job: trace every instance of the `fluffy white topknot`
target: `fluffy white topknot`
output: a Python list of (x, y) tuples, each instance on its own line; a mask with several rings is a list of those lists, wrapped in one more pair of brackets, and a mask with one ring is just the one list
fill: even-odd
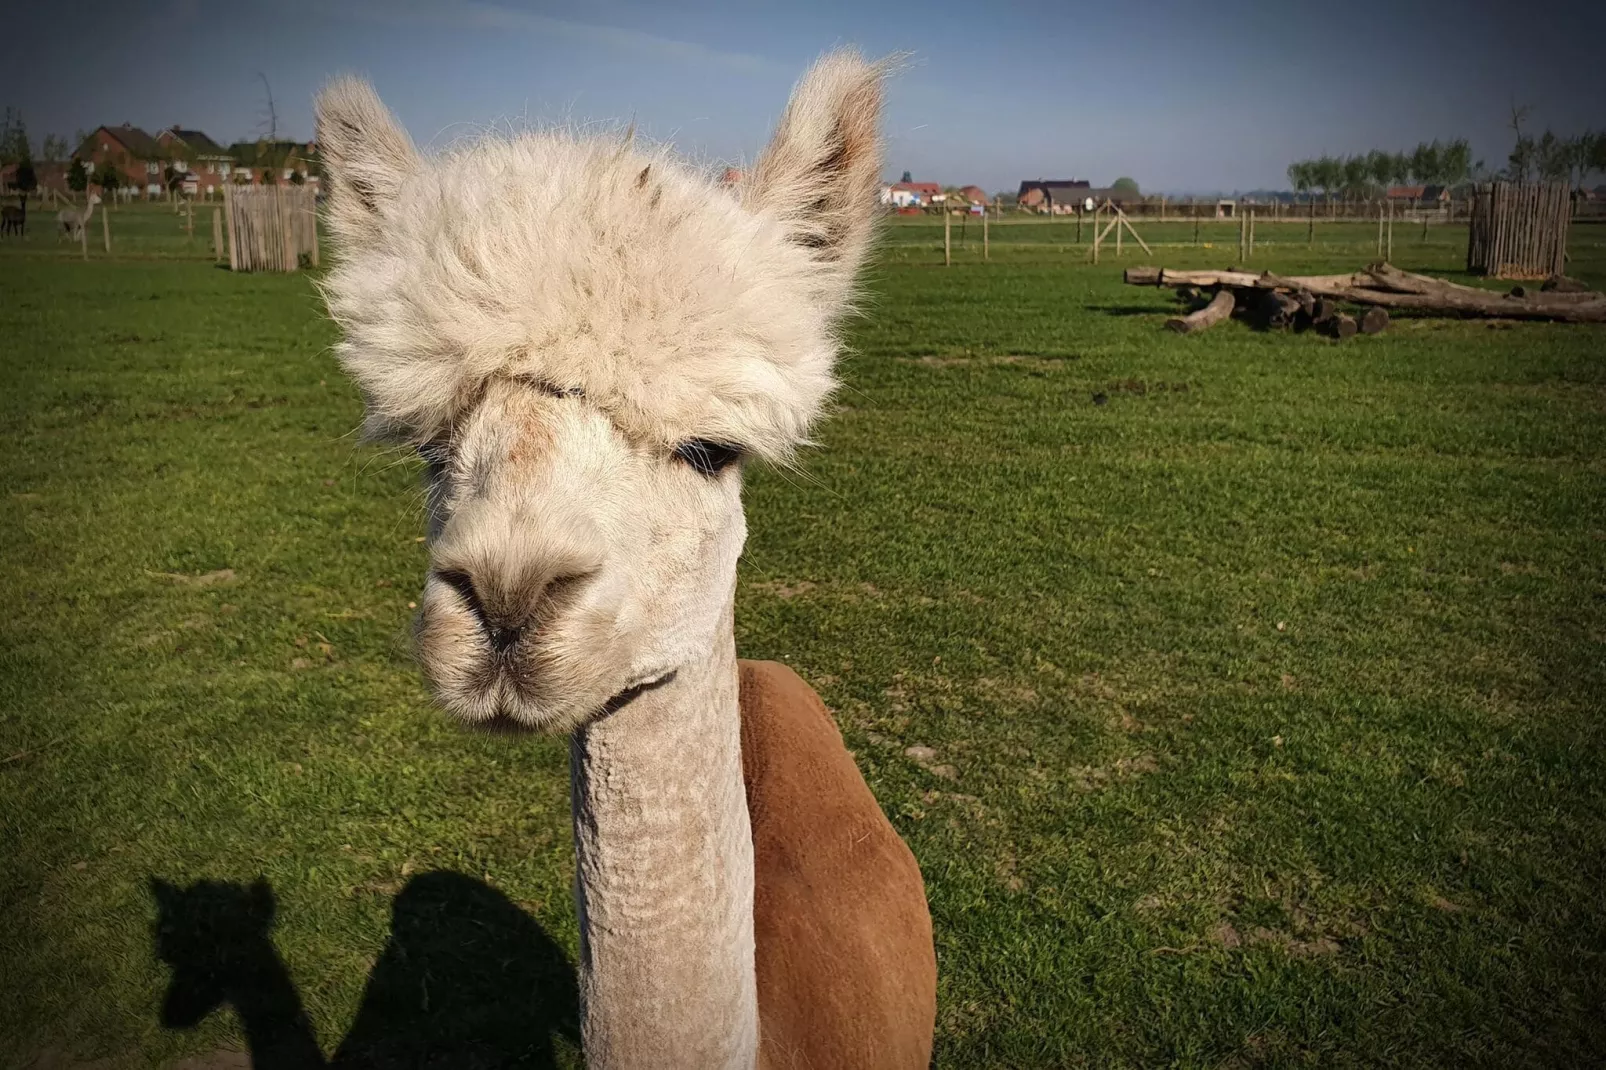
[(486, 140), (434, 157), (423, 157), (366, 82), (337, 79), (317, 97), (318, 139), (327, 166), (328, 218), (339, 256), (323, 285), (330, 311), (344, 332), (339, 358), (366, 395), (371, 432), (419, 443), (445, 434), (493, 376), (527, 377), (561, 389), (578, 389), (632, 439), (669, 446), (694, 438), (730, 443), (771, 459), (784, 459), (801, 442), (834, 386), (837, 331), (871, 236), (880, 163), (878, 128), (884, 67), (843, 50), (826, 56), (799, 82), (770, 146), (736, 190), (726, 189), (661, 150), (641, 151), (626, 137), (584, 139), (560, 131)]

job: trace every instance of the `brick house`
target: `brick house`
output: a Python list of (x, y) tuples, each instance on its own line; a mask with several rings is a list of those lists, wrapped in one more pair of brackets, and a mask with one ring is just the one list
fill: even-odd
[(187, 195), (210, 197), (216, 195), (217, 189), (228, 181), (236, 165), (235, 159), (224, 149), (202, 132), (173, 126), (162, 131), (154, 138), (165, 153), (174, 169), (186, 173), (180, 189)]
[(154, 138), (142, 129), (125, 123), (119, 126), (101, 126), (85, 138), (73, 155), (73, 159), (82, 160), (92, 173), (98, 172), (103, 164), (110, 162), (125, 178), (124, 191), (148, 195), (160, 195), (164, 189), (163, 173), (168, 161), (166, 152)]
[(264, 139), (253, 142), (236, 142), (226, 150), (237, 167), (230, 181), (259, 185), (293, 183), (298, 173), (306, 185), (314, 189), (320, 186), (321, 162), (315, 142), (300, 142), (284, 140), (270, 141)]

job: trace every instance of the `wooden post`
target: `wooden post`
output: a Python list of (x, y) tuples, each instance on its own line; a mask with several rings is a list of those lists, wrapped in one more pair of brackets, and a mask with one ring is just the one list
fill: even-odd
[(1198, 208), (1197, 202), (1192, 205), (1193, 211), (1193, 245), (1198, 246), (1200, 242), (1200, 226)]
[(983, 220), (983, 240), (984, 262), (989, 261), (990, 257), (989, 218), (989, 213), (984, 207)]
[(238, 271), (238, 247), (237, 232), (238, 226), (235, 212), (237, 201), (232, 184), (224, 186), (224, 203), (223, 210), (227, 215), (227, 238), (228, 260), (231, 271)]
[(1255, 237), (1254, 233), (1256, 217), (1255, 214), (1255, 209), (1251, 207), (1248, 212), (1247, 227), (1248, 225), (1248, 237), (1247, 241), (1248, 259), (1253, 259)]
[(1376, 254), (1380, 259), (1384, 257), (1384, 225), (1383, 208), (1379, 204), (1377, 217), (1378, 221), (1377, 245)]
[(1313, 196), (1309, 203), (1309, 221), (1307, 242), (1308, 246), (1313, 246), (1314, 242), (1314, 234), (1316, 215), (1316, 206)]
[(186, 197), (186, 221), (187, 241), (193, 245), (193, 201)]
[(1077, 226), (1076, 237), (1076, 243), (1081, 244), (1083, 240), (1083, 209), (1079, 205), (1076, 210), (1076, 222)]
[(109, 213), (103, 210), (101, 214), (103, 229), (103, 239), (104, 251), (109, 255), (111, 251), (111, 242), (109, 230)]
[(1392, 200), (1388, 202), (1388, 221), (1385, 260), (1392, 262), (1392, 237), (1394, 218), (1394, 206)]
[[(1116, 251), (1118, 260), (1122, 254), (1122, 227), (1117, 224), (1116, 231)], [(1117, 221), (1121, 218), (1121, 209), (1117, 207), (1113, 209), (1117, 214)]]
[(944, 234), (944, 244), (945, 266), (951, 266), (951, 213), (949, 213), (945, 205), (943, 210), (945, 223)]
[(281, 223), (283, 248), (283, 270), (291, 273), (299, 268), (299, 257), (292, 227), (293, 218), (291, 206), (291, 194), (276, 186), (276, 195)]
[(304, 198), (308, 206), (309, 213), (307, 227), (310, 238), (310, 266), (316, 269), (319, 265), (319, 239), (317, 225), (316, 197), (309, 195)]

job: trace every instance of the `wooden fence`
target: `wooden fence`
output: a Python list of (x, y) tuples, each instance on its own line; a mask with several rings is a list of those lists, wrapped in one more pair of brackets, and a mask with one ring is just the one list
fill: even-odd
[(1498, 181), (1477, 188), (1473, 201), (1467, 256), (1467, 271), (1507, 278), (1540, 278), (1564, 273), (1567, 238), (1572, 211), (1572, 199), (1566, 183), (1514, 183)]
[(232, 271), (295, 271), (301, 266), (317, 266), (319, 261), (315, 191), (304, 186), (242, 186), (224, 185), (228, 261)]

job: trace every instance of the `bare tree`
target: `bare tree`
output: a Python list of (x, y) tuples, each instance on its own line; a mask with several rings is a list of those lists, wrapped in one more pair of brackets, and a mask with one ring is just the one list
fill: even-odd
[(270, 84), (265, 74), (259, 71), (258, 76), (264, 86), (266, 99), (268, 138), (269, 142), (277, 140), (277, 121), (276, 108)]

